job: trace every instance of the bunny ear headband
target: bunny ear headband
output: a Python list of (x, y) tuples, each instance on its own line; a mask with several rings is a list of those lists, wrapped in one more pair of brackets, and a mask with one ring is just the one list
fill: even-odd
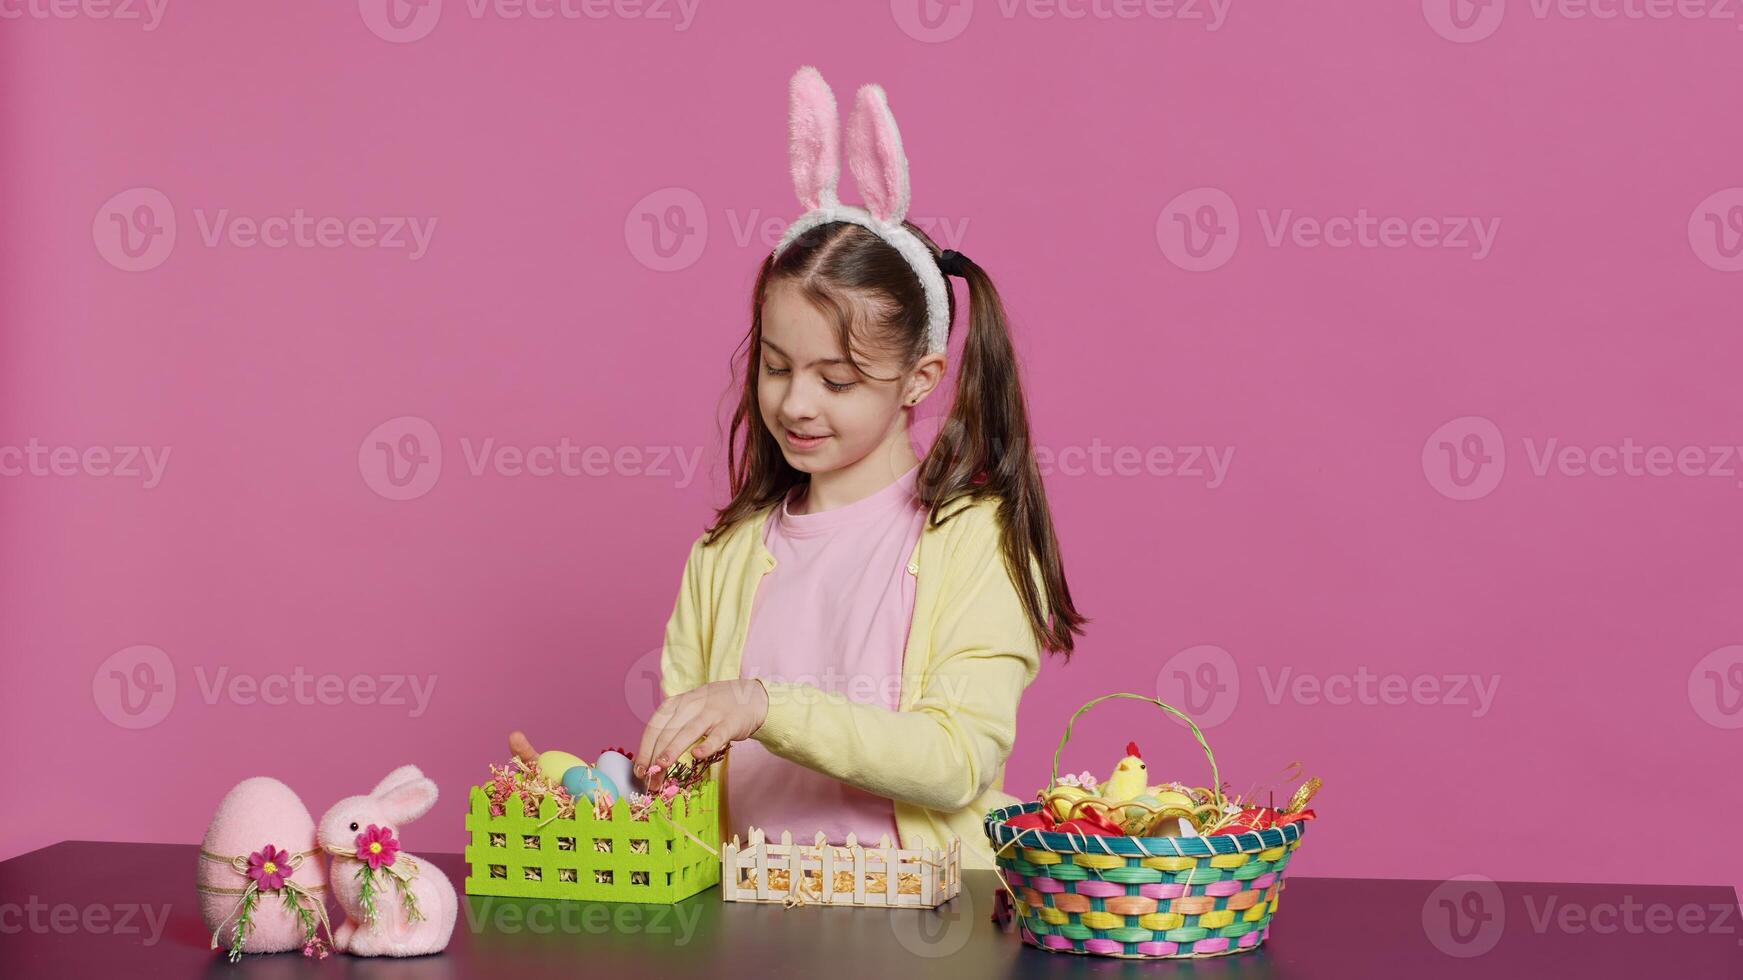
[(846, 138), (846, 159), (867, 206), (863, 208), (842, 204), (837, 195), (840, 172), (840, 123), (834, 94), (815, 67), (800, 67), (790, 82), (789, 147), (792, 176), (798, 199), (808, 210), (790, 225), (772, 253), (777, 258), (796, 238), (821, 225), (844, 220), (866, 228), (895, 248), (914, 270), (922, 285), (927, 303), (928, 353), (942, 353), (946, 349), (949, 321), (947, 273), (964, 274), (966, 259), (950, 249), (935, 259), (926, 245), (902, 224), (910, 203), (909, 173), (900, 135), (882, 87), (867, 83), (858, 90)]

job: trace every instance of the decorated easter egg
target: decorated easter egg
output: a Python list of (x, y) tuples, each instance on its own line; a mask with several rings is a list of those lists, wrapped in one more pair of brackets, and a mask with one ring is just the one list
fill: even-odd
[[(1046, 794), (1050, 799), (1050, 804), (1056, 817), (1061, 820), (1070, 819), (1070, 807), (1077, 801), (1090, 796), (1088, 792), (1078, 787), (1065, 785), (1052, 787)], [(1079, 813), (1083, 812), (1086, 808), (1080, 808)]]
[(1200, 835), (1189, 819), (1184, 817), (1168, 816), (1160, 819), (1148, 829), (1147, 836), (1158, 837), (1196, 837)]
[(314, 819), (299, 797), (287, 785), (271, 777), (253, 777), (240, 782), (222, 798), (202, 841), (197, 874), (197, 893), (207, 932), (219, 931), (220, 947), (227, 951), (244, 889), (256, 882), (258, 900), (249, 914), (251, 925), (242, 944), (243, 952), (276, 952), (302, 948), (306, 937), (298, 918), (285, 902), (285, 881), (309, 889), (317, 902), (325, 893), (327, 865), (316, 844)]
[(591, 799), (594, 793), (604, 791), (614, 802), (619, 796), (618, 788), (611, 779), (593, 767), (585, 765), (578, 765), (572, 767), (563, 774), (561, 781), (564, 788), (573, 797), (580, 799)]
[(1166, 808), (1178, 807), (1190, 810), (1196, 805), (1192, 798), (1184, 793), (1172, 791), (1161, 791), (1154, 794), (1151, 798), (1155, 800), (1157, 805)]
[(565, 773), (573, 767), (586, 765), (585, 761), (574, 754), (556, 750), (548, 750), (539, 755), (537, 768), (540, 774), (552, 781), (560, 783)]
[(634, 790), (637, 786), (633, 773), (633, 765), (628, 756), (615, 750), (608, 750), (601, 753), (594, 766), (595, 770), (615, 787), (626, 790)]
[(1143, 794), (1134, 798), (1131, 802), (1142, 806), (1135, 805), (1122, 808), (1119, 812), (1120, 822), (1127, 834), (1137, 835), (1143, 834), (1155, 819), (1162, 808), (1161, 802), (1154, 796)]

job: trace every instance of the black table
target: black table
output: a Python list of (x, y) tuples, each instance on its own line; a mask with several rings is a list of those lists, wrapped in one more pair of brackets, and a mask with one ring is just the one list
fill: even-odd
[[(716, 888), (671, 907), (464, 896), (452, 943), (442, 955), (405, 959), (366, 959), (337, 954), (321, 962), (293, 953), (247, 956), (237, 965), (210, 949), (194, 894), (195, 846), (67, 841), (0, 863), (0, 978), (193, 976), (426, 978), (583, 976), (588, 978), (777, 976), (812, 978), (1043, 975), (1269, 978), (1610, 977), (1743, 978), (1743, 926), (1732, 889), (1716, 887), (1523, 883), (1472, 886), (1462, 882), (1289, 877), (1268, 942), (1255, 952), (1201, 961), (1130, 961), (1052, 953), (1025, 946), (993, 918), (996, 881), (990, 872), (966, 872), (963, 895), (939, 911), (770, 906), (722, 902)], [(432, 855), (459, 888), (464, 877), (459, 854)]]

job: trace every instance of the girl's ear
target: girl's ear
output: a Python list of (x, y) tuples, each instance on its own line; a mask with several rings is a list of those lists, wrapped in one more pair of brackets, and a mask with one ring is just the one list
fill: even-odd
[(808, 209), (836, 206), (839, 202), (837, 190), (840, 172), (840, 122), (835, 96), (816, 68), (804, 65), (790, 81), (789, 134), (790, 161), (794, 185), (799, 201)]
[(386, 820), (397, 828), (422, 816), (434, 806), (438, 795), (437, 785), (431, 780), (420, 777), (399, 784), (376, 796), (377, 801)]
[(904, 219), (910, 203), (910, 186), (907, 161), (902, 146), (900, 134), (883, 89), (878, 84), (867, 84), (859, 88), (845, 140), (848, 164), (868, 210), (874, 217), (891, 224), (900, 224)]

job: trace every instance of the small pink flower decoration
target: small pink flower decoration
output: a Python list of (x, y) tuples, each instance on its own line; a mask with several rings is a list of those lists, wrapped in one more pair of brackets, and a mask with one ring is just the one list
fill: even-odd
[(367, 863), (372, 870), (378, 870), (384, 866), (392, 866), (401, 843), (394, 839), (392, 829), (371, 824), (356, 839), (357, 858)]
[(1098, 791), (1098, 780), (1090, 773), (1086, 771), (1077, 775), (1066, 774), (1059, 777), (1058, 781), (1059, 785), (1079, 787), (1093, 793)]
[(283, 887), (285, 877), (290, 873), (290, 856), (288, 852), (277, 849), (274, 845), (268, 844), (262, 850), (249, 854), (246, 876), (256, 882), (261, 891), (276, 891)]

